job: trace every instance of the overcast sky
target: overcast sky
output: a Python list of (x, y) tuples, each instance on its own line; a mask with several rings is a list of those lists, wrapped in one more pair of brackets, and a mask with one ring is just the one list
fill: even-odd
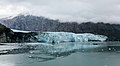
[(11, 16), (13, 16), (17, 15), (21, 13), (22, 14), (31, 14), (39, 16), (43, 16), (48, 17), (54, 19), (59, 19), (63, 21), (73, 21), (84, 22), (88, 21), (101, 22), (101, 21), (111, 23), (120, 23), (120, 0), (0, 0), (0, 18)]

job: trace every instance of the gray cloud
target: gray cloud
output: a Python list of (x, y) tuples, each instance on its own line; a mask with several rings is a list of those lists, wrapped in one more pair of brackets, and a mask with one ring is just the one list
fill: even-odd
[(0, 3), (0, 17), (4, 17), (9, 16), (16, 15), (20, 13), (27, 13), (39, 16), (43, 16), (48, 17), (54, 19), (60, 19), (62, 21), (78, 21), (79, 23), (82, 22), (90, 21), (99, 22), (104, 21), (102, 22), (115, 23), (120, 23), (120, 0), (1, 0)]

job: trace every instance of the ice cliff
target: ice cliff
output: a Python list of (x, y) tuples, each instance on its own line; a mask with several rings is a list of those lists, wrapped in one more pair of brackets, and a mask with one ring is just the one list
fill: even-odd
[[(36, 31), (38, 32), (32, 31), (24, 31), (16, 30), (12, 29), (13, 32), (18, 32), (22, 33), (20, 32), (24, 33), (28, 34), (26, 33), (30, 34), (28, 33), (33, 32), (37, 34), (31, 37), (33, 38), (30, 38), (29, 36), (29, 40), (32, 41), (38, 42), (53, 43), (68, 42), (81, 42), (96, 41), (101, 41), (102, 42), (106, 40), (107, 38), (107, 36), (101, 35), (97, 35), (89, 33), (85, 33), (77, 34), (69, 32), (42, 32)], [(25, 35), (23, 38), (26, 37)]]
[(95, 41), (101, 41), (102, 42), (106, 40), (107, 38), (107, 36), (99, 35), (97, 35), (89, 33), (78, 34), (66, 32), (38, 32), (38, 35), (34, 37), (38, 38), (37, 39), (37, 41), (42, 42), (47, 42), (54, 43), (67, 42), (82, 42)]

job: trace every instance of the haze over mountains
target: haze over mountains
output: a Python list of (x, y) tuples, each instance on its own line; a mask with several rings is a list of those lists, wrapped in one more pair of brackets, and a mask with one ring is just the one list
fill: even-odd
[(45, 31), (56, 32), (66, 32), (81, 33), (90, 33), (104, 35), (108, 36), (108, 41), (116, 41), (120, 40), (120, 25), (118, 24), (112, 24), (100, 22), (96, 23), (91, 22), (81, 23), (80, 24), (76, 22), (63, 22), (65, 23), (58, 21), (60, 20), (55, 20), (43, 17), (41, 17), (30, 15), (19, 15), (15, 17), (10, 19), (1, 19), (0, 22), (1, 23), (8, 27), (12, 29), (25, 30), (36, 31), (40, 31), (47, 32)]

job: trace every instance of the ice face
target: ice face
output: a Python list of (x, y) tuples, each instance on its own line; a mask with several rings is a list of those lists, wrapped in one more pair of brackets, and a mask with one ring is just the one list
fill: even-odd
[(106, 40), (108, 38), (105, 36), (101, 35), (97, 35), (89, 33), (78, 34), (66, 32), (41, 32), (43, 33), (40, 32), (39, 31), (37, 36), (35, 36), (38, 40), (36, 41), (43, 42), (47, 42), (54, 43), (67, 42), (82, 42), (95, 41), (102, 41), (102, 42)]
[(82, 34), (76, 34), (77, 40), (82, 42), (95, 41), (102, 41), (102, 42), (106, 40), (108, 38), (105, 36), (101, 35), (97, 35), (89, 33), (84, 33)]
[(66, 42), (74, 42), (75, 41), (74, 36), (75, 38), (74, 33), (62, 32), (41, 32), (43, 33), (40, 32), (39, 31), (37, 36), (35, 36), (38, 40), (40, 42), (48, 42), (53, 43)]
[[(81, 42), (96, 41), (101, 41), (102, 42), (106, 40), (107, 38), (107, 36), (101, 35), (97, 35), (89, 33), (75, 34), (76, 33), (66, 32), (42, 32), (36, 31), (38, 32), (33, 32), (37, 34), (38, 35), (32, 36), (32, 38), (30, 38), (31, 41), (38, 42), (55, 43), (68, 42)], [(26, 34), (34, 31), (23, 31), (11, 29), (14, 31), (12, 32), (17, 32), (26, 33)], [(33, 38), (37, 38), (35, 39), (31, 39)]]

